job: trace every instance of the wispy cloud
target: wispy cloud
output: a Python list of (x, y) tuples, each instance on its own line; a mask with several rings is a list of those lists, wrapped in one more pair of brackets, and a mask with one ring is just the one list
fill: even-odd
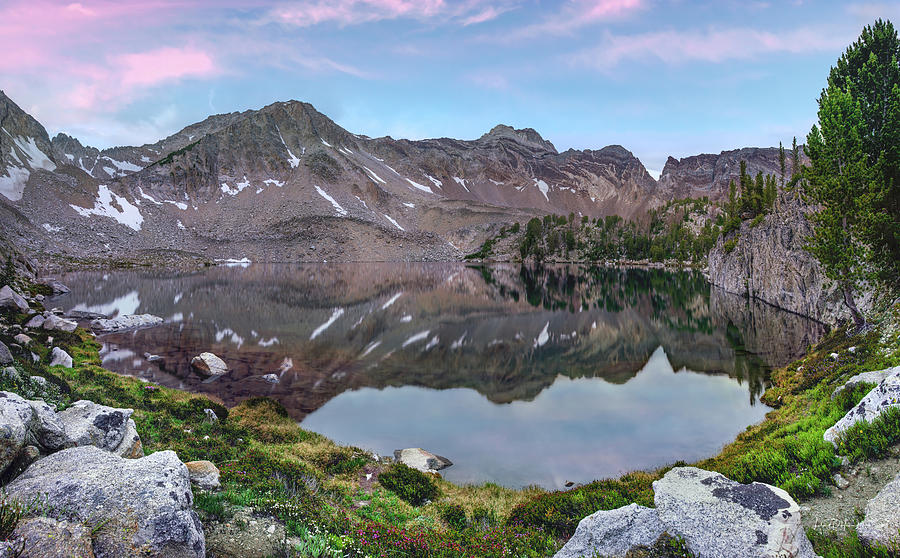
[(467, 0), (460, 2), (453, 2), (445, 0), (303, 0), (274, 7), (267, 15), (267, 20), (298, 27), (307, 27), (325, 23), (334, 23), (341, 26), (356, 25), (384, 20), (407, 19), (434, 22), (455, 21), (462, 25), (470, 25), (485, 22), (494, 19), (510, 9), (509, 0), (499, 1)]
[(498, 39), (507, 42), (511, 42), (547, 36), (553, 37), (572, 34), (585, 27), (612, 20), (623, 18), (646, 8), (646, 0), (568, 0), (559, 11), (549, 16), (542, 21), (512, 30)]
[(856, 29), (807, 27), (777, 33), (748, 28), (711, 29), (703, 31), (690, 31), (672, 30), (626, 35), (607, 34), (599, 44), (566, 57), (571, 64), (604, 70), (611, 69), (626, 61), (658, 60), (668, 64), (679, 64), (695, 61), (714, 63), (738, 59), (752, 59), (761, 55), (777, 53), (807, 53), (838, 50), (847, 44), (857, 33)]

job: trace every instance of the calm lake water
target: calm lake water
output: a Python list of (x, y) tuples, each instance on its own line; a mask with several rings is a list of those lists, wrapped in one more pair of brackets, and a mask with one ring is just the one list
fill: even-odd
[[(515, 487), (536, 484), (551, 488), (713, 455), (750, 424), (760, 421), (769, 408), (758, 402), (770, 368), (791, 361), (823, 333), (821, 324), (714, 289), (697, 273), (577, 266), (530, 268), (512, 265), (373, 263), (369, 264), (257, 265), (212, 268), (190, 273), (132, 271), (71, 273), (62, 278), (73, 291), (52, 301), (57, 306), (112, 314), (150, 313), (166, 318), (164, 326), (101, 337), (105, 367), (171, 387), (215, 395), (230, 405), (257, 394), (277, 398), (303, 426), (341, 442), (388, 455), (398, 448), (421, 447), (450, 458), (455, 464), (441, 473), (454, 482), (492, 482)], [(215, 352), (232, 367), (228, 375), (207, 381), (191, 372), (190, 359), (203, 351)], [(262, 375), (276, 373), (278, 384), (268, 383)], [(150, 363), (145, 354), (162, 358)]]

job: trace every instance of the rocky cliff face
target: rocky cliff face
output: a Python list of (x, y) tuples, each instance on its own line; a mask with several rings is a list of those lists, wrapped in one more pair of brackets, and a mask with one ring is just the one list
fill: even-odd
[[(738, 183), (740, 174), (740, 160), (747, 161), (747, 172), (754, 177), (759, 171), (766, 175), (771, 174), (780, 177), (779, 152), (777, 148), (757, 148), (753, 147), (721, 152), (721, 154), (704, 154), (677, 159), (669, 157), (661, 173), (659, 181), (659, 191), (669, 199), (706, 196), (713, 200), (727, 198), (731, 179)], [(786, 181), (793, 172), (789, 150), (786, 155)], [(801, 164), (806, 160), (801, 149)]]
[[(757, 299), (792, 312), (807, 316), (824, 323), (830, 323), (849, 318), (849, 313), (843, 305), (841, 295), (827, 279), (818, 261), (803, 248), (806, 239), (813, 231), (807, 215), (811, 209), (792, 196), (783, 194), (779, 200), (779, 209), (766, 217), (759, 225), (752, 227), (750, 221), (745, 221), (739, 230), (719, 240), (709, 255), (709, 279), (715, 285), (729, 292)], [(870, 302), (864, 298), (856, 302), (864, 312), (870, 308)], [(730, 252), (726, 250), (726, 242), (737, 240)]]
[(58, 167), (52, 156), (52, 151), (47, 133), (43, 126), (19, 107), (0, 90), (0, 194), (12, 201), (20, 200), (30, 176), (37, 171), (54, 171)]

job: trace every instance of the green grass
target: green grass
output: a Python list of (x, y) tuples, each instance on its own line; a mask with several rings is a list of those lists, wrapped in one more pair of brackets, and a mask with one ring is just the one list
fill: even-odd
[(833, 532), (827, 534), (809, 528), (807, 535), (812, 543), (816, 553), (824, 558), (895, 558), (900, 555), (900, 545), (885, 546), (880, 544), (868, 545), (860, 540), (855, 529), (850, 529), (844, 536)]
[(847, 430), (838, 441), (838, 446), (842, 454), (855, 461), (880, 458), (888, 454), (890, 448), (900, 442), (900, 407), (890, 407), (870, 423), (865, 421), (859, 421)]
[(380, 484), (397, 495), (402, 499), (414, 506), (418, 506), (435, 499), (440, 495), (438, 488), (430, 478), (425, 474), (402, 463), (396, 463), (380, 474), (378, 478)]

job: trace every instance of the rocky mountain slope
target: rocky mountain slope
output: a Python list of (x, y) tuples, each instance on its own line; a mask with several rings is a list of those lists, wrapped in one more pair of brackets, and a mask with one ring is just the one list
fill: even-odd
[[(346, 131), (306, 102), (278, 102), (258, 110), (212, 116), (154, 144), (97, 150), (61, 133), (51, 140), (43, 127), (0, 91), (0, 210), (0, 232), (27, 250), (80, 257), (141, 257), (148, 254), (188, 254), (203, 260), (248, 258), (255, 261), (454, 259), (477, 248), (484, 239), (502, 225), (549, 213), (636, 216), (690, 190), (721, 197), (722, 182), (733, 165), (723, 163), (727, 172), (698, 172), (685, 159), (677, 169), (673, 163), (658, 184), (634, 155), (621, 146), (561, 153), (532, 129), (517, 130), (500, 124), (478, 139), (466, 141), (444, 138), (415, 141), (365, 137)], [(746, 150), (751, 169), (770, 167), (771, 150)], [(731, 160), (736, 156), (724, 154), (710, 157)]]

